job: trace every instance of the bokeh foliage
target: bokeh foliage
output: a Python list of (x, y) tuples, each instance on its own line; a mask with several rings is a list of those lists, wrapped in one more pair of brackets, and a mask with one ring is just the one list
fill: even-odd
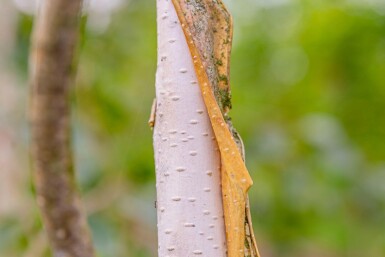
[[(381, 2), (289, 0), (274, 1), (228, 0), (229, 9), (233, 13), (235, 22), (231, 74), (233, 101), (233, 123), (242, 136), (246, 146), (247, 164), (254, 180), (250, 194), (255, 230), (263, 256), (323, 256), (369, 256), (378, 257), (385, 256), (385, 95), (385, 4)], [(108, 27), (102, 31), (95, 31), (83, 25), (76, 90), (73, 99), (74, 112), (73, 119), (75, 158), (81, 189), (90, 215), (89, 219), (99, 256), (156, 256), (155, 184), (151, 130), (146, 126), (154, 93), (154, 82), (156, 66), (156, 31), (155, 0), (132, 0), (114, 12)], [(41, 225), (37, 210), (34, 206), (27, 222), (21, 223), (13, 216), (0, 221), (0, 256), (22, 256), (40, 234)], [(28, 45), (32, 19), (20, 13), (17, 31), (17, 45), (13, 58), (20, 76), (26, 80)], [(32, 201), (33, 188), (27, 192)], [(49, 256), (49, 251), (45, 248), (43, 256)]]

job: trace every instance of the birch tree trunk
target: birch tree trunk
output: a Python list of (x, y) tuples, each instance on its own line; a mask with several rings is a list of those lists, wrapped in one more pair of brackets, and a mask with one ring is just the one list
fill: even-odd
[(190, 52), (174, 7), (171, 0), (157, 0), (158, 47), (158, 67), (156, 75), (156, 93), (157, 101), (154, 131), (154, 142), (157, 184), (157, 199), (159, 256), (205, 256), (226, 257), (226, 243), (220, 180), (220, 156), (205, 105), (199, 87)]
[(85, 216), (81, 205), (74, 175), (72, 157), (70, 145), (70, 90), (73, 83), (74, 67), (74, 54), (76, 47), (79, 29), (79, 24), (82, 0), (44, 0), (40, 7), (34, 27), (30, 60), (31, 106), (31, 123), (32, 135), (31, 150), (38, 204), (41, 210), (44, 225), (55, 257), (94, 257), (90, 234), (88, 230)]

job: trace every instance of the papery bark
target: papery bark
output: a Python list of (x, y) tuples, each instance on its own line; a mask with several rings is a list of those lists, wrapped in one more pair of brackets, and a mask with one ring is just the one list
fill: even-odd
[(158, 67), (156, 77), (156, 93), (157, 101), (154, 131), (154, 144), (156, 168), (159, 256), (193, 256), (198, 255), (222, 257), (226, 257), (226, 243), (221, 190), (220, 171), (220, 156), (208, 115), (199, 87), (190, 52), (174, 7), (171, 0), (157, 0), (158, 44)]

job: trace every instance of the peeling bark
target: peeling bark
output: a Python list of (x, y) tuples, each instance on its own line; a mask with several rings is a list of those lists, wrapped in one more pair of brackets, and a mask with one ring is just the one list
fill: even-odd
[[(232, 125), (231, 120), (228, 116), (228, 112), (231, 107), (229, 79), (229, 69), (232, 35), (232, 21), (231, 16), (221, 0), (171, 0), (178, 19), (175, 23), (183, 31), (185, 38), (180, 40), (187, 44), (190, 54), (187, 54), (183, 51), (172, 51), (172, 58), (176, 55), (181, 59), (190, 58), (190, 63), (187, 59), (185, 65), (193, 64), (194, 84), (198, 84), (204, 105), (202, 116), (209, 117), (215, 141), (219, 151), (221, 186), (227, 250), (228, 257), (240, 257), (249, 256), (258, 257), (259, 255), (251, 224), (251, 218), (248, 205), (247, 191), (253, 183), (244, 162), (243, 144), (239, 135)], [(166, 33), (159, 25), (159, 52), (161, 61), (157, 71), (163, 75), (162, 68), (167, 67), (167, 63), (161, 63), (167, 60), (167, 55), (162, 56), (162, 40), (173, 33)], [(179, 112), (178, 108), (186, 109), (185, 103), (196, 106), (199, 101), (187, 95), (187, 99), (183, 98), (180, 107), (173, 105), (165, 110), (168, 112)], [(177, 124), (183, 127), (184, 119), (189, 116), (178, 116), (173, 114), (172, 118), (165, 118), (161, 123), (166, 124), (170, 121), (178, 120), (183, 123)], [(180, 77), (174, 72), (179, 68), (171, 65), (165, 74), (173, 79)], [(164, 76), (159, 79), (157, 75), (157, 90), (169, 82), (173, 84), (173, 80), (167, 81)], [(172, 160), (185, 159), (179, 154), (172, 154)], [(180, 97), (173, 97), (171, 92), (163, 92), (169, 95), (172, 100), (178, 101)], [(176, 90), (188, 90), (188, 87), (184, 87), (182, 82)], [(159, 15), (164, 20), (168, 20), (168, 12)], [(179, 71), (183, 73), (190, 71), (190, 67), (187, 69), (183, 68)], [(171, 39), (167, 42), (174, 43), (181, 39)], [(163, 164), (162, 160), (156, 159), (156, 164)], [(158, 24), (166, 23), (158, 17)], [(164, 151), (159, 146), (155, 143), (155, 148)], [(194, 254), (203, 254), (202, 250)], [(210, 162), (203, 157), (202, 161)], [(170, 146), (177, 147), (178, 143)], [(160, 102), (157, 107), (162, 108)], [(176, 129), (171, 131), (176, 134)], [(158, 191), (158, 195), (164, 191)], [(167, 101), (163, 98), (161, 102)], [(187, 163), (192, 162), (186, 159)], [(183, 76), (179, 79), (183, 81)], [(195, 125), (199, 122), (195, 120)], [(162, 138), (167, 141), (166, 137)]]
[(31, 151), (37, 199), (43, 218), (43, 222), (55, 257), (93, 257), (94, 253), (85, 215), (82, 209), (74, 175), (70, 143), (71, 139), (70, 118), (70, 95), (74, 74), (74, 56), (78, 39), (80, 16), (82, 0), (44, 0), (40, 7), (34, 27), (30, 60), (31, 106), (31, 130), (32, 134)]
[(156, 76), (156, 94), (157, 98), (156, 115), (154, 130), (154, 142), (157, 184), (157, 199), (159, 256), (207, 256), (226, 257), (226, 243), (220, 180), (220, 156), (208, 115), (199, 87), (190, 52), (173, 4), (170, 0), (157, 0), (158, 22), (158, 68)]

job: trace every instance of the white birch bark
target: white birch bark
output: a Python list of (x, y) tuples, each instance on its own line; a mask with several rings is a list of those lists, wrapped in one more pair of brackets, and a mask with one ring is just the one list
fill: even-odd
[(187, 43), (171, 0), (157, 0), (158, 47), (158, 67), (156, 75), (156, 90), (157, 104), (154, 131), (154, 142), (157, 186), (158, 248), (159, 257), (186, 257), (193, 256), (226, 257), (226, 243), (220, 180), (220, 156), (203, 99), (199, 87)]

